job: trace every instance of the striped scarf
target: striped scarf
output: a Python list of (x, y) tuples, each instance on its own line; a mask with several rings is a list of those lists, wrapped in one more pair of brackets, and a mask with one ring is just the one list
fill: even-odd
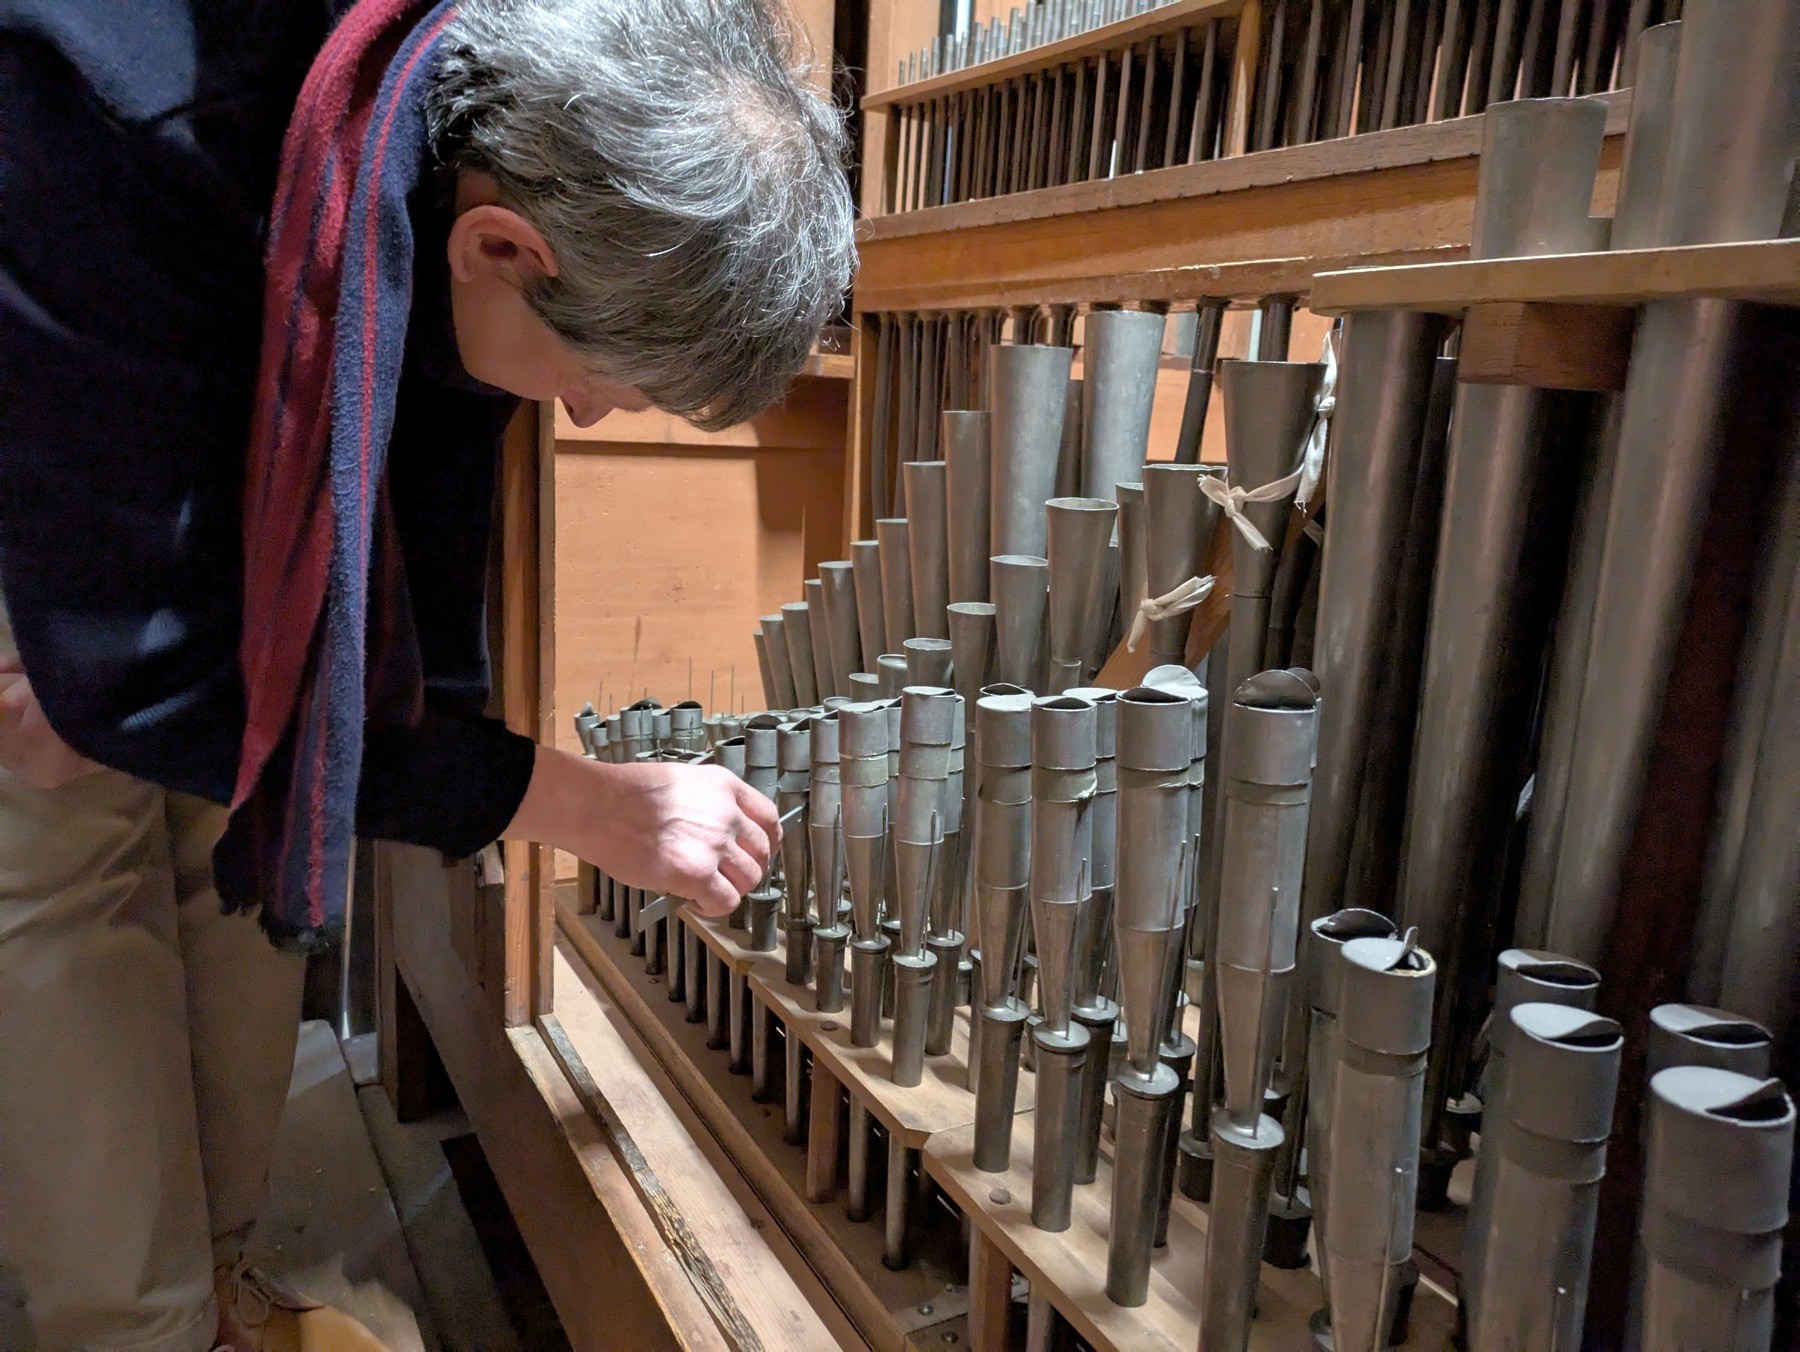
[(384, 479), (412, 295), (414, 243), (407, 206), (428, 153), (423, 105), (436, 43), (454, 12), (454, 0), (357, 0), (329, 37), (308, 73), (285, 137), (268, 245), (264, 324), (245, 491), (245, 604), (241, 652), (247, 699), (246, 726), (231, 819), (214, 857), (220, 890), (230, 910), (260, 908), (263, 927), (283, 947), (319, 949), (341, 933), (346, 909), (365, 716), (411, 724), (421, 713), (422, 677)]

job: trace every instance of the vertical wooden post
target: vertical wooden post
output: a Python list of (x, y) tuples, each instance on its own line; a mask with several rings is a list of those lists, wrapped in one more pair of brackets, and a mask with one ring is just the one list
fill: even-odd
[[(554, 741), (554, 413), (552, 405), (524, 405), (507, 430), (503, 447), (501, 477), (501, 614), (500, 697), (506, 726), (544, 745)], [(554, 906), (554, 859), (550, 847), (518, 840), (504, 842), (504, 984), (502, 1008), (506, 1024), (519, 1027), (550, 1011)]]
[(1007, 1352), (1013, 1268), (1003, 1251), (978, 1227), (971, 1227), (968, 1299), (968, 1332), (973, 1352)]
[(1261, 0), (1248, 0), (1240, 15), (1237, 41), (1234, 53), (1223, 154), (1228, 156), (1243, 155), (1248, 149), (1261, 44)]
[(871, 453), (877, 397), (876, 383), (879, 318), (873, 314), (857, 313), (853, 319), (852, 351), (855, 359), (851, 393), (849, 438), (844, 486), (844, 532), (842, 557), (849, 558), (851, 541), (870, 538), (873, 533), (872, 470)]

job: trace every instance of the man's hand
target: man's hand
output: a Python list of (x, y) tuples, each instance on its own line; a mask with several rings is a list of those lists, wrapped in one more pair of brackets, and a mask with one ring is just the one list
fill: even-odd
[(709, 917), (726, 915), (758, 884), (782, 836), (772, 803), (722, 767), (664, 763), (604, 764), (540, 746), (528, 791), (505, 835), (564, 847), (630, 886), (684, 898)]
[(50, 726), (16, 655), (0, 656), (0, 765), (20, 776), (31, 788), (53, 790), (99, 768), (67, 745)]

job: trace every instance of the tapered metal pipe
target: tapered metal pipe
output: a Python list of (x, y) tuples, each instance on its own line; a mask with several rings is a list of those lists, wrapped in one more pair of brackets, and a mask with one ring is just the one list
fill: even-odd
[(807, 606), (807, 619), (812, 641), (811, 646), (814, 675), (814, 686), (820, 701), (838, 694), (831, 650), (831, 636), (823, 598), (823, 584), (819, 578), (804, 580), (803, 585)]
[(1095, 790), (1091, 815), (1090, 895), (1076, 940), (1072, 1014), (1089, 1033), (1091, 1046), (1080, 1087), (1081, 1103), (1075, 1146), (1074, 1180), (1078, 1185), (1093, 1182), (1096, 1177), (1106, 1087), (1111, 1077), (1111, 1049), (1120, 1006), (1108, 993), (1113, 978), (1113, 921), (1116, 861), (1118, 790), (1116, 751), (1118, 709), (1116, 691), (1104, 688), (1080, 688), (1064, 692), (1091, 701), (1095, 708), (1096, 747)]
[(912, 581), (909, 542), (909, 524), (907, 518), (882, 518), (875, 523), (879, 547), (886, 640), (885, 653), (900, 653), (906, 639), (914, 635)]
[(1039, 1004), (1047, 1033), (1060, 1034), (1069, 1028), (1073, 998), (1076, 937), (1083, 932), (1083, 913), (1091, 898), (1093, 805), (1096, 783), (1096, 709), (1090, 701), (1072, 695), (1041, 699), (1032, 708), (1032, 796), (1030, 908), (1038, 961)]
[(1001, 344), (989, 348), (990, 454), (990, 547), (995, 555), (1017, 554), (1043, 556), (1046, 548), (1044, 505), (1054, 492), (1056, 470), (1066, 408), (1066, 392), (1074, 350), (1029, 344)]
[(1280, 1125), (1271, 1116), (1257, 1115), (1248, 1127), (1238, 1126), (1222, 1108), (1214, 1112), (1211, 1123), (1211, 1141), (1214, 1164), (1199, 1345), (1200, 1352), (1246, 1352), (1256, 1296), (1267, 1221), (1269, 1190), (1275, 1158), (1284, 1139)]
[(994, 660), (996, 606), (987, 602), (952, 602), (948, 608), (953, 680), (956, 689), (972, 707), (974, 695), (989, 682)]
[(906, 684), (913, 685), (947, 687), (951, 684), (952, 652), (949, 640), (942, 638), (912, 638), (903, 644), (906, 669)]
[(852, 938), (852, 1044), (861, 1047), (875, 1046), (880, 1034), (880, 998), (890, 941), (880, 928), (888, 846), (888, 710), (883, 704), (851, 704), (838, 712), (839, 764), (843, 810), (843, 854), (851, 901)]
[(1365, 784), (1384, 780), (1394, 793), (1404, 793), (1404, 773), (1370, 760), (1376, 709), (1395, 674), (1386, 638), (1401, 605), (1403, 547), (1426, 443), (1426, 415), (1444, 323), (1440, 317), (1404, 311), (1366, 311), (1347, 317), (1333, 424), (1332, 509), (1326, 515), (1323, 571), (1313, 662), (1327, 696), (1321, 707), (1302, 914), (1305, 924), (1364, 900), (1344, 895)]
[(1314, 921), (1304, 951), (1310, 1022), (1305, 1140), (1308, 1192), (1313, 1215), (1313, 1233), (1321, 1238), (1314, 1252), (1329, 1311), (1330, 1289), (1329, 1255), (1323, 1241), (1328, 1221), (1332, 1176), (1330, 1149), (1337, 1069), (1340, 1058), (1337, 1023), (1342, 1001), (1341, 970), (1337, 965), (1337, 949), (1357, 938), (1392, 938), (1396, 932), (1391, 920), (1372, 911), (1350, 908)]
[(1021, 956), (1031, 861), (1031, 746), (1032, 696), (1024, 693), (984, 694), (976, 705), (976, 748), (979, 760), (974, 830), (976, 928), (982, 937), (978, 1022), (982, 1045), (976, 1089), (975, 1164), (988, 1172), (1004, 1172), (1009, 1160), (1020, 1046), (1026, 1011), (1012, 995), (1013, 976)]
[(1047, 640), (1048, 584), (1048, 560), (1040, 556), (998, 555), (991, 559), (991, 594), (996, 611), (994, 678), (1034, 691), (1043, 690)]
[[(771, 714), (763, 714), (749, 720), (745, 726), (745, 781), (773, 803), (777, 800), (780, 775), (779, 736), (783, 720)], [(746, 897), (747, 946), (756, 951), (772, 951), (775, 946), (775, 920), (781, 905), (782, 894), (773, 861), (758, 887)]]
[(1480, 1309), (1472, 1311), (1467, 1333), (1470, 1352), (1499, 1352), (1503, 1349), (1579, 1347), (1584, 1317), (1599, 1189), (1611, 1125), (1623, 1038), (1618, 1024), (1601, 1016), (1560, 1005), (1524, 1004), (1512, 1010), (1506, 1100), (1496, 1108), (1506, 1116), (1493, 1202), (1493, 1226), (1479, 1280), (1483, 1294)]
[(1091, 1046), (1090, 1034), (1080, 1023), (1069, 1022), (1059, 1031), (1053, 1030), (1046, 1024), (1031, 1031), (1036, 1055), (1036, 1099), (1033, 1115), (1034, 1142), (1031, 1217), (1035, 1227), (1054, 1233), (1068, 1229), (1071, 1223), (1076, 1157), (1075, 1143), (1080, 1121), (1082, 1080)]
[(910, 686), (902, 693), (899, 773), (892, 833), (898, 885), (899, 935), (893, 966), (895, 985), (894, 1082), (906, 1086), (919, 1084), (922, 1070), (930, 990), (937, 959), (924, 946), (929, 903), (943, 851), (948, 811), (948, 781), (957, 697), (948, 689)]
[(1085, 382), (1080, 378), (1071, 378), (1067, 385), (1065, 414), (1059, 450), (1054, 496), (1059, 497), (1079, 496), (1082, 476), (1084, 427), (1082, 414)]
[(1772, 1038), (1768, 1028), (1727, 1011), (1689, 1004), (1659, 1005), (1651, 1011), (1646, 1049), (1646, 1078), (1653, 1079), (1660, 1071), (1677, 1066), (1705, 1066), (1762, 1079), (1770, 1073)]
[(915, 636), (940, 639), (947, 638), (945, 610), (949, 597), (946, 497), (946, 467), (943, 461), (906, 462), (902, 467), (906, 490), (908, 536)]
[(1689, 1066), (1664, 1070), (1651, 1080), (1642, 1233), (1646, 1261), (1642, 1299), (1636, 1314), (1637, 1345), (1645, 1352), (1758, 1352), (1771, 1346), (1774, 1324), (1774, 1288), (1781, 1269), (1782, 1231), (1786, 1225), (1795, 1133), (1795, 1109), (1779, 1080), (1760, 1079), (1717, 1068)]
[(1477, 1156), (1464, 1241), (1461, 1296), (1464, 1309), (1474, 1316), (1484, 1304), (1483, 1276), (1493, 1223), (1495, 1190), (1502, 1170), (1503, 1143), (1510, 1123), (1501, 1107), (1506, 1098), (1513, 1035), (1512, 1010), (1524, 1004), (1551, 1004), (1592, 1011), (1598, 1000), (1600, 976), (1592, 967), (1557, 954), (1523, 949), (1508, 949), (1498, 958), (1494, 1008), (1489, 1021), (1488, 1056), (1481, 1095), (1484, 1107), (1481, 1146)]
[(786, 976), (790, 985), (804, 986), (810, 983), (811, 939), (812, 919), (807, 910), (812, 874), (811, 837), (807, 816), (812, 769), (812, 719), (804, 719), (782, 726), (777, 735), (779, 767), (776, 801), (778, 815), (797, 814), (783, 835), (781, 849), (785, 879), (781, 925), (785, 936)]
[(787, 602), (780, 607), (783, 619), (782, 631), (787, 644), (797, 709), (817, 704), (820, 697), (816, 682), (812, 635), (808, 602)]
[(942, 441), (945, 454), (945, 494), (948, 546), (948, 601), (953, 602), (981, 602), (989, 599), (990, 513), (991, 470), (989, 444), (989, 415), (984, 411), (947, 410), (943, 415)]
[(943, 1055), (950, 1052), (966, 936), (964, 880), (968, 839), (964, 829), (965, 775), (968, 708), (962, 695), (956, 693), (952, 736), (944, 796), (945, 814), (943, 842), (932, 879), (926, 945), (937, 961), (937, 973), (931, 988), (924, 1044), (926, 1055)]
[(1120, 624), (1127, 632), (1143, 601), (1148, 594), (1143, 483), (1117, 485), (1116, 492), (1119, 506), (1118, 527), (1119, 552), (1118, 613)]
[[(1198, 574), (1220, 514), (1219, 505), (1201, 491), (1201, 481), (1224, 477), (1216, 467), (1154, 463), (1143, 468), (1145, 594), (1152, 598), (1163, 597)], [(1150, 624), (1149, 636), (1152, 664), (1185, 664), (1185, 648), (1193, 614), (1186, 609)]]
[(1054, 498), (1047, 502), (1049, 594), (1050, 691), (1082, 685), (1098, 666), (1116, 588), (1108, 563), (1108, 543), (1114, 531), (1118, 508), (1114, 501), (1096, 498)]
[(881, 548), (878, 540), (852, 541), (851, 551), (862, 664), (857, 670), (873, 673), (878, 655), (890, 650), (886, 625), (881, 562)]
[(814, 905), (811, 917), (812, 966), (817, 1008), (822, 1012), (836, 1012), (843, 1008), (843, 953), (850, 930), (840, 922), (840, 902), (844, 880), (841, 742), (841, 711), (833, 711), (811, 721), (811, 759), (807, 825), (814, 881)]
[[(1232, 488), (1265, 495), (1265, 500), (1244, 503), (1241, 524), (1234, 518), (1232, 599), (1227, 684), (1233, 690), (1258, 669), (1268, 626), (1270, 596), (1298, 480), (1296, 476), (1314, 420), (1324, 374), (1322, 363), (1229, 360), (1218, 363), (1218, 378), (1224, 401), (1229, 482)], [(1244, 528), (1245, 523), (1256, 532), (1256, 539)]]
[(1154, 400), (1165, 320), (1161, 313), (1104, 309), (1086, 315), (1083, 387), (1083, 450), (1081, 492), (1088, 497), (1116, 501), (1116, 484), (1139, 481), (1146, 459), (1151, 412)]
[(1380, 1352), (1388, 1346), (1390, 1297), (1411, 1254), (1426, 1050), (1430, 1043), (1435, 962), (1409, 939), (1359, 938), (1333, 949), (1340, 1001), (1336, 1033), (1341, 1050), (1335, 1070), (1331, 1122), (1332, 1201), (1323, 1238), (1332, 1277), (1331, 1308), (1334, 1347), (1345, 1352)]
[[(865, 670), (860, 631), (853, 562), (847, 561), (830, 561), (819, 564), (824, 612), (829, 641), (835, 695), (851, 695), (850, 674)], [(870, 660), (877, 654), (869, 653)]]
[(1299, 903), (1318, 703), (1312, 687), (1295, 672), (1265, 672), (1239, 686), (1227, 711), (1223, 754), (1224, 791), (1217, 952), (1208, 956), (1215, 964), (1226, 1112), (1244, 1130), (1254, 1130), (1270, 1080), (1274, 1049), (1280, 1037), (1296, 958)]
[(759, 669), (762, 680), (765, 705), (771, 707), (778, 703), (778, 689), (774, 677), (767, 645), (763, 634), (760, 629), (753, 634), (753, 641), (757, 653)]
[(772, 707), (788, 709), (798, 706), (797, 694), (792, 673), (789, 645), (786, 636), (785, 616), (781, 614), (761, 616), (761, 631), (764, 637), (775, 687)]

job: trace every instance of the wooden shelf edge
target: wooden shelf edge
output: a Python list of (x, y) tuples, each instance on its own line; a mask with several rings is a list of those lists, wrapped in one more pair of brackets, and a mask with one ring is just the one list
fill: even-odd
[(1800, 305), (1800, 238), (1495, 260), (1470, 260), (1322, 271), (1313, 280), (1312, 309), (1333, 314), (1366, 309), (1403, 309), (1457, 314), (1478, 305), (1529, 303), (1629, 307), (1666, 299), (1723, 298)]
[(1206, 20), (1235, 18), (1244, 10), (1246, 0), (1178, 0), (1166, 5), (1079, 33), (1052, 43), (1041, 44), (982, 63), (865, 95), (860, 106), (867, 111), (909, 106), (1002, 81), (1036, 73), (1141, 42)]

